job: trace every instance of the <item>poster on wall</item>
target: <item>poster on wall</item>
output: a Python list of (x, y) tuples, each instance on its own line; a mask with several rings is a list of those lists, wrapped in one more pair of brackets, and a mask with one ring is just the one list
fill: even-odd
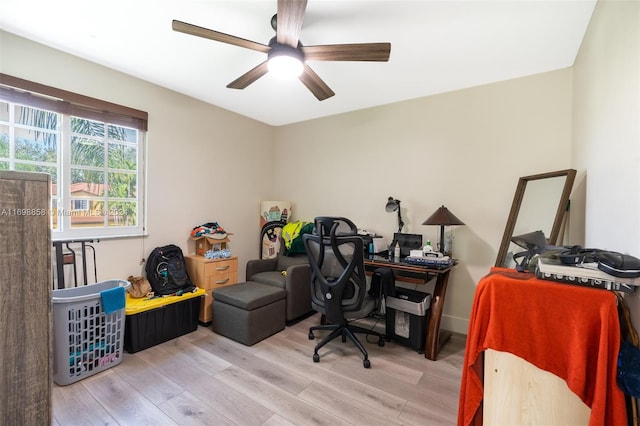
[(265, 259), (273, 258), (277, 257), (280, 247), (281, 240), (280, 238), (282, 227), (291, 219), (291, 202), (287, 201), (262, 201), (261, 206), (260, 223), (261, 227), (260, 258)]

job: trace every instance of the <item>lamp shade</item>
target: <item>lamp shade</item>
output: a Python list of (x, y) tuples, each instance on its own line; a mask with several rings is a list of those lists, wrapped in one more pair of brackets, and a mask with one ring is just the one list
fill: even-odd
[[(426, 225), (440, 225), (440, 252), (445, 253), (444, 240), (444, 227), (454, 225), (463, 225), (465, 224), (452, 213), (443, 205), (430, 216), (421, 224)], [(452, 248), (448, 247), (448, 252), (450, 252)]]
[(394, 197), (389, 197), (385, 207), (386, 212), (390, 212), (389, 213), (397, 211), (399, 208), (400, 202), (401, 201), (393, 198)]
[(463, 225), (465, 224), (452, 213), (443, 205), (430, 216), (421, 224), (424, 225), (442, 225), (446, 226), (457, 225)]

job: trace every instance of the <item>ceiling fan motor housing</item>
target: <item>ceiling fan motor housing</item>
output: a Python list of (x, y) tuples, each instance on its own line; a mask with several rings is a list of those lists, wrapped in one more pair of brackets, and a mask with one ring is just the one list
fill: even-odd
[(297, 59), (301, 62), (304, 62), (305, 57), (301, 49), (301, 43), (299, 43), (297, 48), (284, 44), (277, 43), (276, 39), (275, 37), (270, 40), (269, 45), (271, 48), (267, 55), (269, 60), (277, 56), (289, 56)]

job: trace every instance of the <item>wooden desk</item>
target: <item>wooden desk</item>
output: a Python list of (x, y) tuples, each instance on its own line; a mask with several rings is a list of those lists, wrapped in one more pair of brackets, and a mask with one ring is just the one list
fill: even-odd
[(431, 268), (420, 265), (416, 265), (400, 262), (394, 262), (379, 256), (374, 256), (364, 260), (365, 270), (370, 275), (377, 267), (384, 267), (391, 268), (394, 272), (396, 280), (406, 282), (421, 284), (425, 284), (435, 277), (436, 281), (434, 289), (430, 308), (431, 310), (427, 325), (425, 345), (425, 358), (436, 361), (440, 349), (448, 340), (451, 336), (451, 333), (440, 329), (441, 320), (444, 304), (447, 286), (450, 272), (453, 266), (442, 269)]

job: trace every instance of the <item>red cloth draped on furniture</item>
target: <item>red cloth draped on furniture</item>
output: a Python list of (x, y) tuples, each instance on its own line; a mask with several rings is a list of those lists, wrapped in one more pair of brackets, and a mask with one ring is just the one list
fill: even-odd
[(528, 361), (539, 368), (550, 372), (565, 380), (568, 386), (591, 410), (590, 425), (627, 425), (627, 420), (624, 395), (618, 387), (616, 381), (616, 366), (620, 340), (620, 332), (615, 294), (607, 291), (538, 280), (533, 274), (519, 273), (512, 269), (492, 268), (490, 273), (478, 282), (471, 313), (462, 377), (458, 416), (458, 425), (470, 425), (483, 400), (482, 378), (478, 373), (483, 368), (481, 354), (486, 348), (511, 353)]

